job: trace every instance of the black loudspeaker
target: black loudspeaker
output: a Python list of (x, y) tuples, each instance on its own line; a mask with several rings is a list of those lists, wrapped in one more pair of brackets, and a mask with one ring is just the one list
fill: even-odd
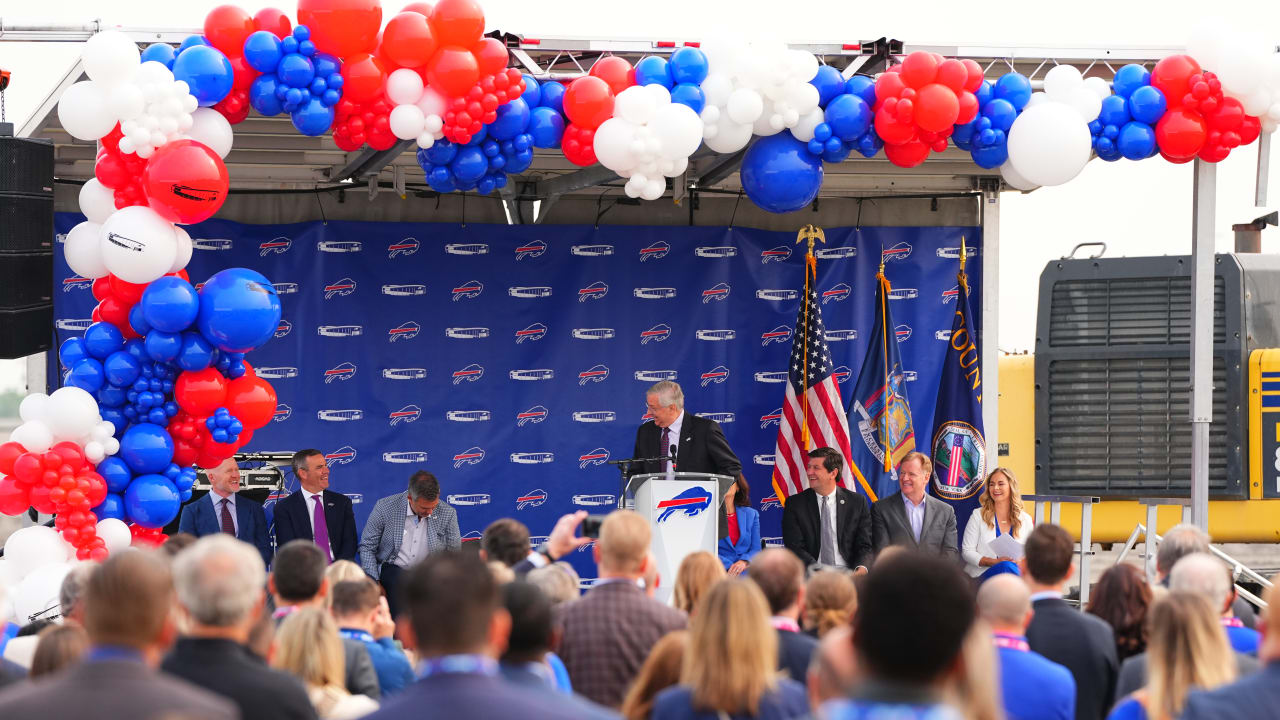
[(0, 358), (15, 358), (50, 349), (53, 341), (53, 184), (54, 148), (50, 141), (0, 135)]

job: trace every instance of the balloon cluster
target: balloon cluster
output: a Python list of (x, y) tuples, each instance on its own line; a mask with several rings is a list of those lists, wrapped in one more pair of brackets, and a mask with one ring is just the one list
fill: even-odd
[(447, 101), (436, 89), (424, 84), (422, 77), (416, 70), (401, 68), (391, 73), (387, 78), (385, 92), (387, 97), (394, 105), (389, 117), (389, 128), (394, 136), (406, 140), (414, 140), (421, 149), (430, 148), (436, 140), (442, 138)]
[(983, 74), (981, 67), (972, 60), (945, 59), (938, 54), (916, 51), (907, 56), (901, 65), (891, 68), (876, 80), (875, 126), (877, 134), (885, 143), (885, 152), (890, 161), (901, 167), (912, 167), (923, 162), (931, 151), (938, 152), (945, 150), (955, 125), (964, 125), (974, 120), (979, 110), (979, 102), (975, 94), (982, 84)]
[(699, 48), (686, 46), (675, 50), (668, 59), (656, 56), (646, 57), (635, 64), (635, 81), (637, 85), (646, 86), (655, 84), (660, 85), (669, 91), (671, 103), (686, 105), (696, 113), (700, 114), (706, 105), (706, 99), (701, 87), (709, 72), (709, 62), (705, 54)]
[(627, 60), (614, 56), (600, 58), (593, 66), (588, 74), (569, 83), (561, 100), (562, 112), (570, 122), (562, 134), (561, 148), (566, 158), (576, 165), (587, 166), (598, 162), (594, 147), (594, 137), (597, 129), (614, 115), (614, 107), (617, 95), (635, 83), (635, 74)]
[(283, 40), (269, 30), (254, 31), (244, 41), (244, 56), (249, 67), (263, 74), (254, 80), (249, 91), (250, 105), (262, 115), (273, 116), (287, 111), (295, 128), (304, 135), (317, 136), (326, 133), (334, 123), (335, 107), (342, 98), (344, 79), (341, 73), (341, 61), (335, 56), (320, 52), (308, 25), (298, 25)]
[(1261, 130), (1261, 122), (1255, 117), (1246, 115), (1243, 104), (1237, 98), (1224, 96), (1221, 82), (1214, 73), (1203, 71), (1195, 59), (1186, 55), (1176, 55), (1161, 59), (1151, 72), (1150, 84), (1164, 94), (1168, 104), (1167, 111), (1156, 124), (1156, 140), (1162, 155), (1171, 162), (1182, 163), (1198, 157), (1208, 162), (1218, 162), (1226, 158), (1232, 149), (1257, 138)]
[(1049, 186), (1062, 184), (1077, 176), (1092, 157), (1092, 140), (1089, 124), (1097, 119), (1104, 97), (1110, 96), (1110, 88), (1102, 78), (1084, 79), (1079, 70), (1072, 66), (1060, 65), (1046, 73), (1043, 92), (1033, 94), (1024, 109), (1013, 123), (1008, 136), (1009, 174), (1032, 185)]
[(532, 138), (534, 146), (540, 148), (555, 148), (560, 147), (566, 126), (566, 119), (563, 113), (563, 100), (566, 89), (561, 83), (554, 81), (544, 81), (540, 83), (526, 74), (524, 78), (526, 90), (522, 98), (530, 111), (528, 131)]
[(1246, 115), (1256, 117), (1262, 131), (1270, 133), (1275, 131), (1280, 124), (1280, 54), (1275, 53), (1275, 44), (1255, 30), (1229, 26), (1225, 23), (1198, 17), (1197, 27), (1188, 44), (1189, 54), (1197, 59), (1202, 67), (1214, 71), (1219, 79), (1224, 96), (1239, 100)]
[[(147, 201), (142, 186), (141, 176), (146, 166), (146, 161), (142, 156), (135, 153), (126, 154), (120, 150), (119, 145), (124, 138), (120, 126), (116, 125), (111, 131), (100, 139), (100, 148), (97, 154), (94, 168), (96, 188), (104, 188), (111, 193), (110, 203), (95, 205), (95, 209), (99, 207), (106, 209), (107, 216), (116, 209), (137, 205), (146, 205)], [(105, 222), (106, 217), (99, 214), (98, 223)]]
[(829, 162), (841, 162), (855, 149), (868, 158), (874, 156), (883, 146), (872, 126), (873, 113), (871, 109), (875, 101), (874, 81), (869, 77), (855, 75), (846, 82), (836, 71), (834, 79), (827, 71), (835, 69), (823, 65), (813, 81), (820, 94), (820, 111), (802, 118), (801, 123), (790, 131), (793, 136), (806, 143), (809, 152)]
[(957, 147), (969, 151), (974, 162), (982, 168), (1000, 167), (1008, 162), (1008, 134), (1018, 115), (1031, 99), (1032, 89), (1030, 81), (1020, 73), (1012, 72), (1001, 77), (994, 83), (984, 80), (974, 95), (979, 103), (979, 114), (968, 123), (959, 124), (954, 128), (952, 139)]
[(664, 177), (676, 177), (686, 171), (689, 157), (701, 144), (703, 127), (698, 115), (689, 105), (674, 102), (672, 94), (663, 84), (629, 87), (616, 96), (614, 116), (600, 125), (593, 138), (594, 152), (600, 163), (626, 179), (625, 192), (628, 197), (655, 200), (662, 196), (666, 188)]
[(707, 146), (716, 152), (725, 153), (735, 152), (745, 147), (753, 135), (768, 136), (799, 125), (802, 118), (816, 111), (820, 100), (818, 89), (809, 82), (818, 74), (818, 60), (809, 52), (791, 49), (780, 43), (748, 43), (740, 39), (709, 41), (700, 46), (708, 61), (708, 72), (700, 85), (705, 101), (701, 114)]
[[(532, 137), (521, 130), (510, 139), (497, 139), (490, 130), (482, 128), (481, 134), (473, 136), (467, 144), (461, 145), (445, 140), (435, 141), (430, 148), (418, 150), (417, 159), (425, 174), (429, 185), (438, 192), (474, 189), (484, 195), (507, 185), (507, 173), (518, 173), (528, 169), (533, 159)], [(518, 123), (509, 122), (508, 129), (521, 127)], [(528, 120), (527, 109), (523, 116), (525, 126)], [(501, 129), (497, 122), (493, 127)], [(524, 103), (518, 97), (516, 102)]]
[(333, 124), (333, 136), (336, 146), (345, 151), (353, 151), (366, 144), (376, 150), (387, 150), (396, 144), (396, 137), (390, 128), (390, 116), (393, 106), (381, 93), (376, 99), (361, 104), (345, 98), (339, 102)]
[(1090, 123), (1094, 152), (1104, 161), (1113, 162), (1122, 158), (1141, 160), (1157, 154), (1157, 146), (1154, 126), (1165, 113), (1167, 105), (1163, 93), (1150, 84), (1151, 73), (1140, 65), (1129, 64), (1116, 71), (1111, 94), (1103, 98), (1098, 119)]

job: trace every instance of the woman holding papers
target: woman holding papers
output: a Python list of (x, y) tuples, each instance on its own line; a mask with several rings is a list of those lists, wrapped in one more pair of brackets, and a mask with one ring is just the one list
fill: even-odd
[(980, 506), (974, 510), (966, 526), (962, 546), (962, 555), (967, 573), (981, 581), (1001, 573), (1019, 574), (1017, 562), (1022, 556), (1022, 546), (1032, 527), (1032, 519), (1024, 510), (1016, 478), (1007, 468), (997, 468), (988, 475), (985, 489), (980, 498)]

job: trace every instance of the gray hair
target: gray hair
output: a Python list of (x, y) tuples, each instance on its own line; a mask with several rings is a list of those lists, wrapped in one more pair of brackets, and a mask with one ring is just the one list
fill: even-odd
[(1023, 579), (1010, 574), (1000, 574), (984, 582), (979, 589), (976, 600), (981, 617), (991, 623), (1012, 626), (1020, 626), (1031, 609), (1030, 592)]
[(1178, 560), (1169, 575), (1169, 589), (1174, 592), (1188, 592), (1206, 597), (1214, 605), (1216, 612), (1223, 612), (1232, 589), (1227, 568), (1210, 554), (1197, 552), (1185, 556)]
[(528, 582), (541, 590), (551, 602), (553, 607), (578, 598), (580, 594), (578, 585), (579, 579), (575, 570), (568, 563), (558, 562), (542, 567), (531, 570), (525, 577)]
[(1161, 541), (1157, 553), (1157, 568), (1160, 573), (1167, 575), (1180, 559), (1193, 553), (1205, 553), (1209, 552), (1210, 537), (1206, 532), (1197, 526), (1190, 524), (1178, 524), (1166, 532)]
[(668, 380), (664, 380), (656, 383), (649, 387), (646, 393), (646, 397), (649, 395), (656, 395), (661, 406), (666, 407), (674, 405), (682, 409), (684, 408), (684, 395), (680, 385), (676, 382)]
[(82, 597), (90, 576), (97, 567), (96, 563), (84, 562), (76, 565), (65, 575), (59, 592), (60, 614), (65, 618), (74, 613), (77, 605)]
[(174, 582), (179, 601), (195, 620), (204, 625), (216, 627), (231, 627), (245, 621), (262, 595), (266, 577), (264, 561), (256, 548), (225, 533), (219, 533), (204, 537), (183, 551), (175, 558), (173, 566)]

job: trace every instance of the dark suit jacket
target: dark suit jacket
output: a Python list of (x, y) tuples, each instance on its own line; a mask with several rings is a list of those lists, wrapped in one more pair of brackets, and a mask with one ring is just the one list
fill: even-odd
[[(680, 437), (676, 442), (678, 447), (676, 469), (682, 472), (699, 472), (721, 474), (736, 478), (741, 472), (741, 463), (730, 447), (718, 423), (686, 412), (682, 421)], [(641, 424), (637, 431), (633, 457), (655, 457), (668, 454), (669, 448), (660, 448), (662, 429), (652, 422)], [(632, 466), (632, 474), (663, 472), (662, 463), (650, 462)]]
[(317, 716), (302, 684), (292, 675), (271, 668), (238, 643), (226, 639), (180, 638), (160, 667), (164, 672), (191, 682), (232, 701), (239, 707), (243, 720), (265, 720), (282, 719), (311, 720)]
[(127, 660), (101, 660), (81, 663), (40, 681), (19, 683), (0, 692), (0, 718), (92, 718), (96, 720), (157, 720), (176, 716), (193, 720), (233, 720), (241, 716), (233, 702), (179, 679), (155, 671), (138, 662)]
[(687, 627), (687, 618), (684, 613), (647, 597), (637, 585), (626, 579), (595, 586), (581, 598), (562, 606), (562, 639), (557, 652), (567, 668), (575, 691), (598, 704), (613, 708), (620, 705), (629, 686), (657, 641), (667, 633)]
[(1071, 608), (1060, 598), (1039, 599), (1033, 604), (1034, 616), (1025, 634), (1031, 650), (1068, 669), (1076, 680), (1076, 707), (1075, 716), (1077, 720), (1101, 720), (1106, 717), (1114, 695), (1118, 666), (1112, 628), (1098, 617)]
[(910, 549), (939, 553), (943, 556), (958, 559), (957, 527), (954, 509), (948, 504), (927, 494), (924, 496), (925, 508), (920, 541), (916, 541), (907, 517), (903, 496), (900, 491), (876, 501), (872, 509), (874, 552), (878, 553), (889, 545), (901, 545)]
[[(236, 537), (257, 547), (265, 564), (269, 565), (273, 554), (264, 511), (263, 505), (238, 493), (234, 503), (237, 525)], [(221, 499), (211, 493), (183, 507), (179, 523), (179, 532), (185, 532), (200, 537), (221, 532), (221, 519), (216, 509), (214, 497), (219, 503)]]
[[(334, 560), (344, 559), (359, 563), (356, 525), (351, 500), (345, 495), (327, 489), (323, 491), (326, 522)], [(314, 540), (310, 518), (311, 512), (304, 492), (298, 489), (276, 505), (274, 517), (277, 548), (283, 547), (287, 542), (296, 539)]]
[(1181, 720), (1218, 720), (1224, 718), (1251, 718), (1275, 713), (1280, 706), (1280, 662), (1272, 661), (1265, 666), (1261, 672), (1242, 678), (1231, 684), (1212, 690), (1193, 690), (1189, 694), (1181, 716)]
[(807, 673), (812, 657), (818, 646), (818, 641), (811, 636), (801, 632), (795, 632), (787, 630), (776, 630), (778, 641), (778, 670), (785, 670), (792, 679), (803, 684), (807, 679)]
[[(864, 498), (842, 487), (837, 487), (835, 498), (836, 541), (837, 549), (850, 568), (870, 565), (872, 553), (872, 517)], [(796, 495), (787, 498), (782, 519), (783, 544), (799, 557), (807, 566), (817, 562), (821, 549), (821, 534), (819, 497), (813, 489), (809, 488)]]
[(594, 719), (600, 715), (587, 713), (581, 706), (559, 701), (546, 694), (506, 682), (501, 676), (489, 676), (477, 674), (447, 673), (429, 676), (415, 682), (388, 700), (374, 713), (366, 716), (364, 720), (417, 720), (424, 717), (443, 718), (487, 718), (518, 717), (524, 720)]
[(511, 664), (503, 662), (500, 666), (501, 677), (509, 684), (521, 687), (537, 693), (553, 703), (564, 705), (566, 714), (593, 720), (604, 720), (617, 717), (616, 713), (574, 694), (566, 694), (548, 684), (543, 677), (531, 671), (524, 664)]
[[(1113, 703), (1117, 702), (1147, 685), (1147, 675), (1148, 659), (1145, 652), (1125, 659), (1120, 666)], [(1257, 658), (1238, 652), (1233, 652), (1237, 680), (1258, 672), (1261, 667)]]

